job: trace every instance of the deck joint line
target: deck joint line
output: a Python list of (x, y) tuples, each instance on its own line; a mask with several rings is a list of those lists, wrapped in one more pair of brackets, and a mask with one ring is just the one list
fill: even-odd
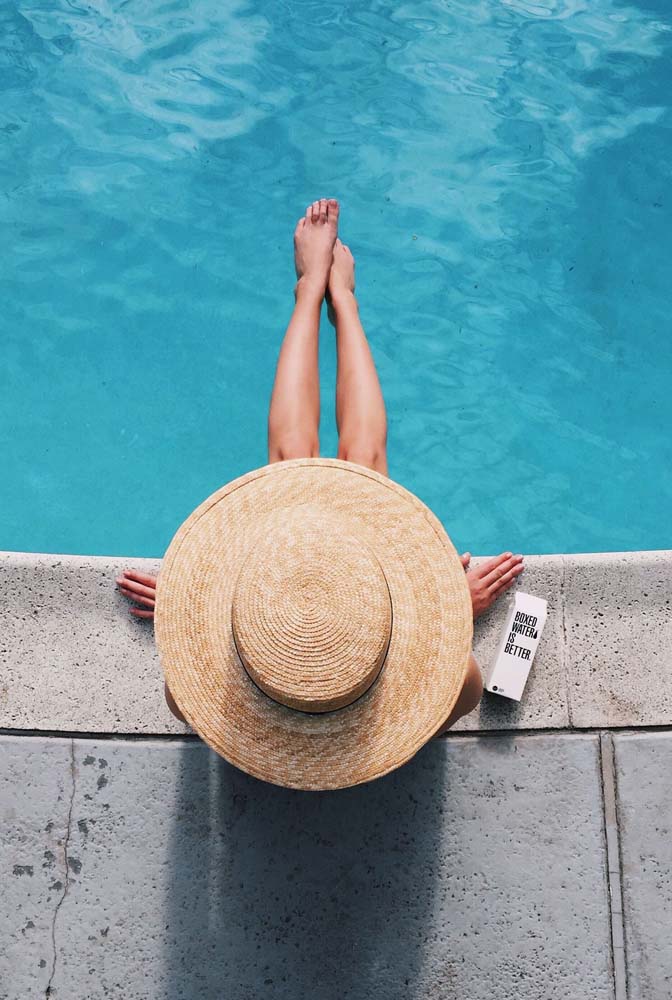
[[(466, 739), (482, 739), (502, 737), (513, 739), (520, 737), (551, 736), (566, 737), (575, 736), (598, 737), (602, 734), (610, 734), (634, 736), (645, 734), (672, 734), (672, 725), (668, 724), (640, 726), (632, 723), (612, 726), (566, 727), (553, 727), (450, 730), (441, 736), (430, 739), (429, 744), (437, 740)], [(133, 742), (158, 741), (168, 743), (180, 741), (202, 742), (200, 735), (192, 730), (181, 732), (144, 732), (36, 729), (0, 727), (0, 738), (7, 737), (113, 740)]]
[(71, 832), (71, 826), (73, 806), (76, 785), (75, 752), (74, 737), (70, 737), (70, 766), (71, 790), (64, 847), (64, 885), (62, 894), (57, 903), (53, 916), (51, 929), (52, 949), (52, 967), (48, 983), (45, 992), (45, 998), (52, 997), (52, 983), (55, 975), (57, 962), (56, 933), (56, 922), (60, 908), (66, 897), (69, 889), (69, 876), (70, 870), (68, 850)]
[(613, 738), (611, 733), (605, 732), (600, 734), (599, 747), (606, 860), (607, 893), (611, 934), (611, 951), (614, 985), (614, 1000), (627, 1000), (627, 958), (623, 908), (621, 846), (618, 822), (618, 800)]
[(569, 673), (569, 659), (567, 629), (566, 584), (566, 564), (565, 557), (561, 555), (560, 565), (561, 569), (560, 576), (560, 595), (561, 605), (560, 609), (561, 617), (562, 639), (562, 671), (565, 683), (565, 694), (567, 711), (569, 726), (573, 727), (573, 717), (571, 697), (571, 689)]

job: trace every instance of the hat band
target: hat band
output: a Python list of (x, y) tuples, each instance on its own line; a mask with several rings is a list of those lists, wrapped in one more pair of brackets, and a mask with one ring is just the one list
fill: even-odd
[(392, 608), (389, 586), (378, 560), (353, 523), (322, 507), (307, 504), (275, 515), (267, 521), (243, 563), (234, 588), (231, 617), (233, 637), (242, 664), (253, 682), (274, 701), (296, 710), (314, 713), (331, 712), (353, 703), (369, 689), (382, 669), (391, 638)]

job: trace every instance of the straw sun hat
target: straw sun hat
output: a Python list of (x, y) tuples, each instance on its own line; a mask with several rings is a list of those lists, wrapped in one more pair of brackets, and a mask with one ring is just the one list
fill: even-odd
[(163, 560), (157, 583), (154, 631), (168, 687), (187, 721), (211, 748), (243, 771), (274, 784), (301, 789), (335, 789), (365, 782), (386, 774), (409, 760), (445, 722), (457, 699), (466, 675), (473, 631), (470, 595), (461, 561), (440, 522), (418, 498), (391, 479), (362, 466), (336, 459), (316, 458), (278, 462), (250, 472), (220, 488), (197, 507), (176, 532)]

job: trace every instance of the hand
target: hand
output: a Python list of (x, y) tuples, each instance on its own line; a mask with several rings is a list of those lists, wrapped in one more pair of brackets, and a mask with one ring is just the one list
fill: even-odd
[(476, 618), (488, 609), (494, 602), (500, 596), (514, 584), (516, 578), (524, 569), (522, 555), (514, 555), (509, 552), (504, 553), (487, 561), (474, 570), (467, 570), (472, 556), (467, 552), (460, 557), (465, 570), (471, 595), (474, 618)]
[(116, 581), (123, 595), (145, 606), (145, 611), (135, 607), (130, 609), (131, 614), (143, 618), (154, 618), (157, 578), (134, 570), (125, 570), (122, 577), (118, 577)]

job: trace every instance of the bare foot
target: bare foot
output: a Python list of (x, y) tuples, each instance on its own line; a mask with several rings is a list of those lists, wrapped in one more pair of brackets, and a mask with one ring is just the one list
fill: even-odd
[(349, 247), (337, 239), (334, 247), (332, 264), (330, 271), (326, 297), (328, 308), (328, 316), (331, 323), (335, 326), (335, 315), (333, 307), (333, 300), (344, 292), (349, 293), (354, 293), (355, 287), (355, 261)]
[(308, 206), (305, 215), (298, 221), (294, 234), (295, 267), (298, 281), (295, 291), (302, 285), (312, 287), (323, 296), (327, 286), (338, 229), (339, 203), (334, 199), (321, 199)]
[(486, 611), (498, 598), (514, 584), (516, 579), (524, 569), (522, 555), (514, 555), (509, 551), (487, 561), (474, 570), (468, 570), (471, 557), (468, 551), (460, 557), (466, 573), (471, 595), (474, 618)]

